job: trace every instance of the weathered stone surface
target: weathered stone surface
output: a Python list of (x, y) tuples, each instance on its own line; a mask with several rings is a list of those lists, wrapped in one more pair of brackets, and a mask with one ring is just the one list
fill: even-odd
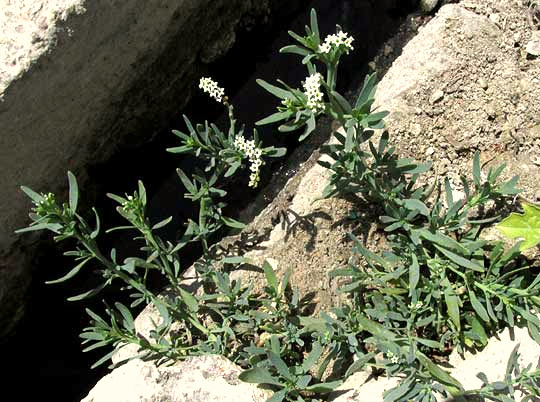
[(540, 31), (533, 31), (532, 33), (531, 40), (527, 43), (526, 48), (527, 53), (534, 56), (540, 56)]
[[(452, 354), (450, 358), (451, 367), (448, 371), (452, 376), (462, 383), (466, 390), (478, 389), (483, 385), (480, 379), (475, 376), (481, 372), (485, 373), (490, 381), (504, 381), (507, 362), (512, 350), (519, 344), (520, 357), (518, 361), (522, 369), (530, 364), (535, 367), (540, 357), (540, 345), (530, 338), (526, 328), (514, 328), (512, 337), (507, 328), (495, 337), (490, 338), (487, 346), (481, 351), (474, 354), (467, 352), (464, 359), (456, 353)], [(359, 372), (348, 378), (335, 392), (334, 396), (330, 396), (329, 401), (336, 402), (358, 402), (370, 400), (376, 401), (383, 400), (383, 392), (397, 386), (399, 379), (395, 378), (380, 377), (375, 379), (365, 372)], [(526, 396), (516, 391), (517, 401)]]
[(195, 357), (173, 365), (156, 367), (152, 362), (144, 362), (138, 359), (132, 360), (101, 379), (82, 402), (133, 402), (137, 401), (154, 402), (259, 402), (266, 401), (271, 393), (260, 389), (256, 385), (245, 383), (238, 379), (238, 375), (242, 370), (230, 361), (220, 356), (208, 355), (210, 356)]
[[(186, 104), (205, 65), (225, 54), (234, 42), (237, 30), (244, 24), (261, 22), (274, 11), (288, 5), (279, 12), (284, 15), (302, 1), (186, 0), (163, 1), (159, 0), (95, 1), (73, 0), (0, 0), (0, 165), (1, 169), (0, 224), (0, 338), (11, 330), (23, 310), (22, 299), (30, 279), (30, 268), (18, 255), (29, 257), (29, 249), (23, 243), (32, 243), (33, 236), (17, 237), (12, 231), (25, 226), (30, 203), (18, 187), (23, 184), (40, 191), (65, 191), (65, 171), (70, 169), (84, 182), (86, 165), (107, 159), (120, 142), (141, 142), (144, 136), (150, 136), (156, 121), (166, 122)], [(140, 126), (147, 127), (142, 135)]]

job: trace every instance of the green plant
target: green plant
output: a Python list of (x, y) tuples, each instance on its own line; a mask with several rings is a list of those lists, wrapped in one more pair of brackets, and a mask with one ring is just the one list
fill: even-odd
[(514, 213), (511, 214), (496, 225), (497, 229), (510, 238), (523, 238), (524, 240), (520, 245), (520, 252), (530, 248), (531, 248), (540, 244), (540, 207), (536, 205), (525, 202), (522, 203), (524, 214)]
[[(226, 132), (208, 123), (194, 125), (184, 116), (187, 132), (173, 131), (182, 144), (167, 151), (195, 156), (206, 163), (204, 170), (198, 169), (190, 176), (178, 168), (177, 174), (187, 191), (185, 197), (198, 204), (198, 219), (187, 220), (182, 237), (172, 242), (161, 239), (154, 231), (170, 223), (171, 218), (152, 224), (146, 216), (146, 190), (140, 181), (136, 192), (124, 197), (108, 194), (118, 204), (117, 211), (129, 224), (108, 230), (128, 230), (135, 233), (134, 241), (142, 243), (140, 256), (117, 261), (115, 249), (106, 255), (99, 250), (100, 218), (93, 208), (94, 227), (77, 211), (78, 187), (74, 174), (68, 172), (69, 202), (60, 205), (53, 194), (39, 194), (28, 188), (22, 188), (35, 204), (27, 231), (50, 230), (56, 234), (55, 240), (75, 239), (78, 248), (65, 254), (75, 258), (77, 265), (55, 283), (69, 280), (87, 265), (97, 265), (103, 279), (97, 287), (67, 300), (80, 300), (97, 295), (104, 288), (119, 281), (133, 302), (128, 306), (118, 302), (105, 306), (105, 318), (87, 309), (92, 322), (81, 334), (87, 350), (103, 347), (114, 347), (96, 365), (106, 362), (119, 346), (132, 342), (139, 346), (139, 356), (164, 361), (204, 354), (223, 354), (246, 369), (240, 376), (241, 380), (257, 383), (274, 391), (270, 401), (316, 401), (342, 383), (345, 378), (361, 369), (403, 378), (399, 385), (385, 393), (384, 401), (436, 401), (436, 394), (458, 398), (475, 395), (492, 400), (507, 401), (517, 387), (538, 396), (538, 370), (518, 369), (516, 350), (511, 354), (504, 382), (489, 383), (481, 374), (484, 385), (480, 390), (464, 391), (462, 385), (435, 362), (444, 360), (451, 351), (485, 347), (489, 336), (505, 326), (526, 325), (531, 336), (540, 343), (540, 276), (520, 253), (523, 244), (505, 250), (503, 243), (483, 240), (482, 229), (500, 218), (498, 212), (517, 192), (517, 177), (501, 182), (504, 164), (482, 175), (479, 153), (474, 154), (472, 180), (461, 177), (462, 198), (454, 199), (455, 184), (437, 179), (431, 186), (423, 175), (432, 167), (397, 155), (387, 132), (378, 135), (375, 130), (384, 128), (386, 112), (373, 110), (377, 76), (369, 75), (353, 104), (335, 90), (340, 57), (352, 50), (352, 38), (338, 27), (337, 32), (321, 40), (315, 10), (305, 36), (289, 33), (297, 43), (280, 51), (300, 55), (309, 75), (299, 90), (279, 81), (281, 88), (260, 80), (258, 84), (281, 100), (277, 112), (259, 121), (259, 125), (281, 122), (279, 131), (288, 132), (303, 128), (300, 141), (312, 134), (321, 115), (338, 121), (345, 131), (334, 133), (334, 139), (321, 149), (330, 159), (319, 163), (329, 170), (329, 182), (321, 197), (352, 195), (379, 206), (379, 228), (386, 233), (387, 249), (379, 256), (351, 234), (355, 255), (347, 266), (333, 271), (330, 275), (349, 279), (340, 291), (346, 294), (348, 302), (316, 317), (310, 315), (310, 301), (290, 286), (290, 270), (280, 280), (269, 261), (262, 266), (267, 286), (259, 293), (232, 276), (231, 268), (249, 262), (243, 255), (229, 254), (213, 242), (224, 228), (240, 229), (245, 225), (224, 215), (225, 182), (243, 168), (250, 169), (249, 187), (257, 187), (264, 158), (284, 156), (284, 148), (263, 147), (255, 129), (251, 140), (245, 138), (243, 129), (237, 129), (233, 108), (219, 85), (209, 78), (201, 79), (200, 88), (228, 109), (230, 126)], [(535, 244), (537, 209), (525, 205), (525, 216), (507, 218), (498, 228), (515, 228), (510, 234), (528, 238), (526, 244)], [(181, 251), (189, 242), (200, 242), (203, 255), (194, 264), (200, 289), (194, 294), (185, 287)], [(159, 315), (148, 339), (137, 333), (131, 308), (153, 304)], [(148, 286), (148, 277), (155, 271), (167, 279), (167, 292), (160, 296)]]

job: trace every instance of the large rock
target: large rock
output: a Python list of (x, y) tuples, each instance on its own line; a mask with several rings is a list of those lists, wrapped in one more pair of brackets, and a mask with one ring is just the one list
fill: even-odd
[(0, 339), (11, 330), (23, 311), (23, 298), (30, 279), (29, 261), (31, 254), (26, 246), (33, 241), (31, 236), (20, 238), (13, 233), (15, 229), (25, 226), (30, 203), (18, 187), (23, 184), (41, 191), (65, 191), (65, 171), (70, 168), (81, 180), (85, 179), (85, 165), (106, 160), (119, 142), (139, 142), (134, 133), (152, 134), (152, 122), (168, 122), (188, 101), (205, 66), (225, 54), (235, 41), (237, 29), (242, 26), (261, 22), (279, 8), (282, 15), (292, 12), (301, 1), (199, 0), (131, 0), (113, 1), (57, 0), (0, 0), (0, 169), (0, 185), (3, 190), (0, 203)]
[(133, 402), (137, 401), (158, 402), (265, 402), (272, 393), (260, 389), (254, 384), (245, 383), (237, 378), (242, 369), (221, 356), (211, 355), (191, 358), (173, 365), (156, 367), (152, 362), (144, 362), (138, 359), (132, 360), (105, 377), (101, 379), (82, 402)]

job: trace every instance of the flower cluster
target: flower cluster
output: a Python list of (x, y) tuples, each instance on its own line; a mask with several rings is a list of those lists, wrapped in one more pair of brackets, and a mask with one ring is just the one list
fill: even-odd
[(389, 359), (392, 364), (395, 364), (399, 363), (400, 359), (399, 357), (392, 352), (387, 352), (386, 354), (386, 358)]
[(341, 31), (335, 34), (328, 35), (325, 39), (324, 43), (319, 46), (319, 52), (324, 53), (329, 53), (334, 48), (340, 48), (345, 51), (346, 54), (348, 54), (350, 50), (354, 49), (352, 45), (354, 38), (346, 33)]
[(51, 212), (58, 209), (54, 193), (42, 194), (40, 195), (44, 198), (38, 202), (34, 202), (35, 206), (33, 210), (37, 215), (41, 216), (45, 216)]
[(423, 307), (423, 302), (419, 301), (415, 303), (410, 303), (408, 307), (412, 310), (417, 310)]
[(316, 112), (321, 109), (324, 109), (323, 97), (323, 93), (320, 89), (320, 84), (323, 76), (319, 73), (315, 73), (306, 78), (305, 82), (303, 85), (307, 99), (307, 107), (313, 111)]
[(263, 163), (262, 156), (262, 150), (258, 147), (256, 145), (254, 140), (247, 140), (242, 136), (240, 135), (235, 138), (234, 144), (234, 148), (242, 153), (249, 159), (251, 172), (250, 177), (250, 181), (248, 186), (256, 188), (260, 179), (259, 175), (260, 169)]
[(207, 93), (218, 102), (222, 103), (224, 96), (224, 89), (218, 86), (217, 82), (213, 81), (210, 77), (204, 77), (200, 79), (199, 86), (203, 91)]

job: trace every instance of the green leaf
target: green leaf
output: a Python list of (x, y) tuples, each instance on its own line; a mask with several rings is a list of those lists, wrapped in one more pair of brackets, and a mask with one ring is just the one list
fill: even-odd
[(265, 402), (280, 402), (284, 400), (288, 392), (289, 392), (288, 389), (283, 389), (279, 391), (274, 393), (271, 398), (270, 398)]
[(288, 111), (284, 111), (286, 112), (277, 112), (258, 121), (255, 124), (259, 126), (274, 123), (282, 120), (286, 120), (292, 117), (292, 113)]
[(299, 137), (299, 141), (303, 141), (309, 134), (315, 130), (316, 126), (316, 122), (314, 114), (311, 114), (307, 121), (306, 122), (306, 128), (303, 134)]
[(189, 193), (195, 193), (197, 190), (195, 186), (194, 185), (180, 168), (178, 168), (177, 171), (177, 173), (182, 182)]
[(469, 250), (457, 241), (451, 237), (444, 234), (438, 231), (432, 232), (426, 229), (421, 229), (417, 231), (418, 235), (432, 243), (436, 244), (454, 252), (462, 256), (470, 256)]
[(418, 352), (417, 354), (417, 358), (420, 362), (432, 375), (435, 379), (445, 385), (448, 390), (453, 396), (457, 396), (463, 392), (463, 387), (459, 381), (454, 378), (444, 370), (437, 365), (430, 359), (422, 353)]
[(110, 359), (116, 352), (116, 351), (114, 348), (112, 351), (108, 353), (96, 362), (91, 366), (91, 369), (93, 369), (101, 365)]
[(49, 230), (55, 233), (60, 233), (60, 229), (62, 228), (62, 224), (44, 223), (39, 223), (41, 224), (32, 225), (26, 228), (19, 229), (14, 232), (17, 233), (21, 233), (40, 230)]
[(124, 305), (122, 303), (116, 302), (115, 305), (118, 310), (121, 314), (124, 319), (124, 324), (127, 329), (131, 330), (135, 328), (134, 324), (134, 320), (132, 315), (128, 308)]
[(411, 292), (415, 289), (419, 281), (420, 275), (420, 269), (419, 265), (418, 260), (415, 254), (411, 254), (412, 261), (410, 266), (409, 269), (409, 292)]
[(365, 78), (362, 90), (360, 92), (355, 105), (355, 109), (359, 108), (367, 102), (372, 98), (376, 84), (377, 76), (376, 72), (371, 74), (372, 75), (367, 75)]
[(267, 282), (272, 289), (277, 290), (278, 288), (278, 281), (273, 268), (269, 262), (265, 260), (263, 265), (263, 269), (267, 280)]
[(172, 153), (184, 153), (188, 152), (193, 148), (190, 146), (182, 145), (184, 146), (166, 148), (166, 151)]
[(318, 46), (320, 41), (320, 37), (317, 19), (317, 15), (315, 10), (316, 9), (312, 8), (310, 14), (310, 22), (311, 30), (316, 40), (316, 45)]
[(331, 94), (332, 98), (336, 101), (332, 103), (334, 103), (341, 109), (344, 114), (352, 114), (352, 108), (348, 101), (340, 94), (336, 91), (332, 91)]
[(351, 125), (347, 130), (346, 134), (345, 149), (346, 152), (350, 152), (353, 148), (356, 135), (356, 130), (354, 125)]
[(25, 186), (20, 186), (21, 190), (36, 204), (38, 204), (43, 201), (44, 201), (44, 197), (41, 195), (35, 192), (31, 189)]
[(486, 322), (489, 322), (490, 320), (487, 310), (485, 308), (478, 299), (475, 294), (473, 290), (469, 290), (469, 296), (471, 304), (473, 308), (480, 318)]
[(515, 187), (519, 179), (519, 176), (514, 176), (509, 180), (501, 185), (498, 189), (499, 192), (504, 195), (514, 195), (519, 193), (523, 191)]
[(242, 229), (246, 227), (247, 226), (243, 223), (234, 219), (222, 216), (221, 219), (224, 224), (228, 226), (233, 228)]
[(268, 83), (265, 81), (261, 79), (257, 79), (256, 81), (258, 85), (259, 85), (272, 94), (277, 97), (283, 99), (287, 99), (294, 100), (295, 98), (293, 94), (288, 91)]
[(78, 201), (78, 186), (76, 178), (71, 171), (67, 171), (69, 186), (69, 202), (70, 210), (74, 213), (76, 212)]
[(280, 375), (285, 378), (289, 380), (293, 380), (293, 377), (288, 367), (284, 361), (275, 353), (271, 351), (267, 351), (267, 354), (268, 358), (271, 363), (276, 369), (279, 374)]
[(225, 171), (224, 177), (229, 177), (235, 173), (237, 169), (241, 166), (241, 162), (239, 161), (234, 161), (230, 166), (226, 172)]
[(435, 247), (449, 259), (456, 264), (469, 269), (479, 272), (484, 272), (485, 270), (484, 268), (468, 259), (462, 257), (444, 248), (434, 244)]
[(245, 257), (241, 256), (227, 256), (229, 257), (224, 257), (222, 260), (223, 263), (233, 264), (237, 264), (246, 262), (247, 260)]
[(197, 300), (195, 296), (181, 288), (180, 289), (180, 295), (182, 299), (186, 304), (191, 311), (193, 312), (197, 312), (199, 308), (199, 305)]
[(93, 207), (92, 206), (92, 210), (94, 213), (96, 221), (96, 226), (94, 230), (90, 233), (90, 237), (91, 239), (95, 239), (98, 235), (100, 230), (100, 219), (98, 214), (95, 208)]
[(307, 391), (318, 393), (326, 393), (330, 392), (339, 386), (344, 382), (340, 380), (335, 381), (315, 384), (314, 384), (307, 387), (304, 389)]
[(172, 220), (172, 216), (169, 217), (159, 222), (153, 226), (152, 226), (151, 230), (155, 230), (163, 227), (167, 225)]
[(376, 354), (371, 352), (364, 355), (359, 358), (350, 365), (345, 374), (345, 377), (347, 377), (358, 371), (362, 370), (368, 361), (370, 361), (375, 355)]
[(287, 150), (285, 147), (281, 147), (277, 148), (273, 147), (268, 147), (263, 149), (264, 155), (275, 158), (284, 156), (286, 154)]
[(477, 151), (474, 156), (473, 161), (473, 180), (476, 187), (480, 187), (481, 185), (481, 178), (480, 157), (480, 153), (481, 152)]
[(323, 350), (319, 342), (315, 342), (310, 353), (304, 361), (303, 360), (302, 367), (303, 373), (307, 373), (317, 362), (322, 354)]
[(308, 385), (312, 378), (312, 376), (310, 375), (304, 375), (300, 377), (299, 377), (296, 382), (296, 388), (299, 389), (305, 389)]
[(75, 276), (88, 261), (92, 259), (93, 258), (89, 257), (84, 260), (71, 270), (64, 276), (58, 279), (44, 282), (47, 284), (53, 284), (60, 283), (66, 281)]
[(459, 299), (456, 295), (451, 287), (446, 287), (444, 291), (445, 302), (447, 307), (448, 314), (450, 318), (456, 327), (459, 332), (461, 328), (460, 321)]
[(426, 205), (421, 201), (417, 199), (404, 199), (403, 202), (405, 207), (410, 210), (418, 210), (421, 215), (427, 216), (429, 215), (429, 211)]
[(142, 205), (145, 206), (147, 202), (146, 190), (142, 181), (140, 180), (138, 180), (138, 197)]
[(289, 45), (284, 47), (279, 50), (280, 53), (288, 53), (297, 54), (303, 56), (307, 56), (313, 54), (308, 49), (294, 45)]
[(522, 251), (531, 248), (540, 244), (540, 206), (523, 202), (523, 206), (524, 214), (512, 213), (497, 225), (496, 228), (509, 238), (523, 238), (524, 242), (520, 244), (519, 249)]
[(106, 286), (106, 283), (102, 283), (104, 284), (101, 284), (95, 288), (81, 294), (67, 298), (68, 301), (78, 301), (95, 296), (97, 294)]
[(403, 396), (409, 391), (414, 380), (414, 377), (403, 380), (397, 386), (384, 392), (383, 397), (384, 397), (383, 402), (391, 402), (400, 401)]

